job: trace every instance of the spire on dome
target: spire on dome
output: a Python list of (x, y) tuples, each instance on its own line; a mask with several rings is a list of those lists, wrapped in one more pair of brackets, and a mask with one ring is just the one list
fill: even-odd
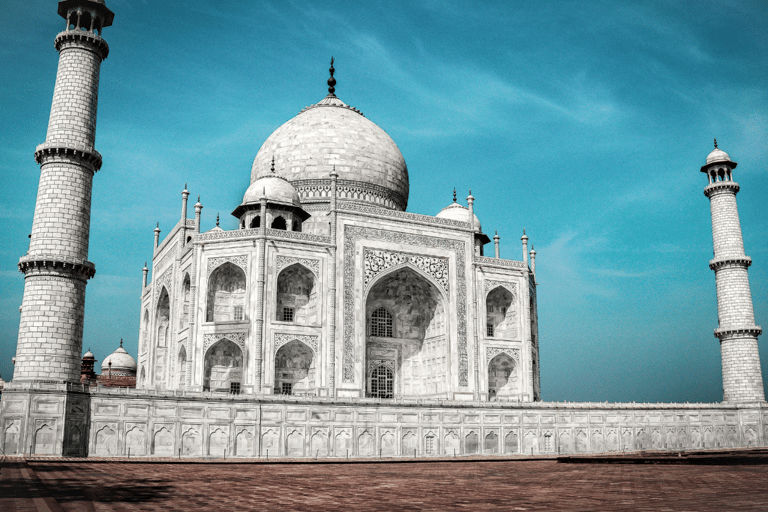
[(271, 162), (271, 173), (274, 174), (275, 174), (275, 158), (273, 154)]
[(120, 342), (120, 346), (122, 349), (123, 344), (123, 340), (121, 337)]
[(216, 226), (219, 227), (219, 214), (217, 211)]
[(335, 70), (333, 66), (334, 62), (333, 56), (331, 60), (331, 65), (329, 69), (330, 77), (327, 82), (328, 86), (329, 96), (335, 97), (335, 89), (336, 81), (333, 75), (334, 75)]
[(457, 196), (455, 187), (454, 186), (453, 193), (453, 202), (456, 203), (457, 201)]
[(718, 146), (716, 138), (714, 138), (714, 148), (717, 149), (718, 149)]

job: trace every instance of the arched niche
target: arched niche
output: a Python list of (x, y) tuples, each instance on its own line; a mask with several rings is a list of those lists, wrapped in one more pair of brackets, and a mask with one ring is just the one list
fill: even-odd
[(518, 395), (519, 391), (518, 382), (519, 378), (518, 366), (514, 359), (505, 353), (500, 353), (489, 362), (488, 369), (488, 399), (492, 401), (513, 397)]
[(211, 391), (233, 393), (238, 394), (242, 385), (243, 367), (243, 353), (239, 346), (225, 337), (210, 347), (206, 353), (204, 360), (204, 380), (203, 387), (204, 391)]
[(167, 290), (164, 286), (161, 291), (156, 310), (156, 343), (157, 347), (166, 347), (168, 343), (170, 320), (170, 298)]
[(318, 293), (315, 275), (308, 269), (300, 264), (296, 263), (287, 267), (280, 272), (277, 283), (276, 320), (305, 325), (318, 324)]
[(512, 339), (516, 338), (516, 313), (514, 305), (514, 295), (508, 290), (502, 286), (498, 286), (490, 291), (486, 297), (486, 337), (493, 338)]
[(255, 215), (250, 221), (249, 228), (252, 229), (259, 228), (261, 225), (261, 219), (260, 215)]
[(178, 385), (179, 389), (184, 389), (186, 385), (187, 367), (187, 356), (185, 347), (182, 345), (179, 350), (178, 357), (178, 366), (177, 364), (178, 372)]
[(245, 306), (246, 276), (244, 271), (236, 265), (226, 262), (214, 270), (208, 279), (206, 321), (211, 322), (245, 321)]
[(150, 334), (150, 317), (149, 310), (145, 308), (143, 317), (141, 337), (141, 342), (139, 352), (144, 352), (147, 348), (149, 342)]
[(280, 347), (276, 353), (275, 360), (275, 369), (274, 394), (312, 394), (316, 387), (316, 366), (315, 355), (311, 348), (301, 341), (293, 340)]
[[(409, 266), (402, 266), (380, 276), (372, 283), (365, 300), (366, 338), (366, 355), (367, 395), (373, 396), (371, 375), (374, 368), (384, 364), (393, 369), (395, 393), (406, 396), (437, 397), (445, 396), (448, 390), (450, 355), (449, 347), (445, 296), (435, 283), (415, 269)], [(391, 336), (387, 324), (387, 315), (391, 316)], [(381, 393), (377, 391), (376, 395), (382, 397)]]
[(186, 274), (183, 280), (181, 293), (182, 299), (182, 309), (180, 317), (180, 323), (179, 328), (182, 329), (188, 327), (190, 317), (189, 313), (191, 290), (191, 283), (189, 274)]

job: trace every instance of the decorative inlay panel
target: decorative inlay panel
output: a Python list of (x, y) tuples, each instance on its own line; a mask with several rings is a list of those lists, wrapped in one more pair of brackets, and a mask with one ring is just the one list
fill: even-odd
[(520, 349), (505, 348), (493, 347), (486, 347), (486, 364), (489, 364), (492, 359), (498, 355), (503, 353), (514, 359), (519, 365), (520, 361)]
[(317, 354), (318, 352), (319, 336), (315, 335), (298, 335), (283, 333), (276, 333), (274, 336), (274, 351), (277, 352), (280, 347), (292, 341), (297, 340), (307, 345)]
[(319, 260), (313, 259), (309, 259), (278, 255), (276, 259), (276, 270), (278, 272), (284, 268), (295, 263), (299, 263), (306, 267), (314, 273), (316, 277), (319, 277)]
[(474, 262), (477, 264), (481, 264), (502, 267), (516, 268), (523, 269), (527, 269), (527, 265), (523, 261), (500, 259), (483, 256), (474, 256)]
[(167, 289), (169, 295), (169, 299), (172, 298), (172, 289), (171, 285), (172, 277), (172, 273), (173, 267), (171, 266), (155, 281), (155, 285), (154, 303), (156, 307), (160, 297), (163, 286)]
[(377, 367), (382, 365), (389, 369), (394, 373), (395, 371), (395, 360), (387, 360), (373, 359), (368, 361), (368, 369), (367, 373), (369, 374)]
[(243, 350), (245, 349), (245, 341), (247, 334), (246, 332), (239, 332), (235, 333), (208, 334), (204, 335), (204, 348), (203, 353), (205, 353), (209, 347), (222, 339), (227, 339), (235, 343)]
[(465, 388), (468, 384), (467, 312), (467, 295), (465, 262), (466, 242), (364, 227), (345, 225), (344, 234), (344, 249), (343, 336), (342, 375), (344, 383), (354, 383), (355, 347), (355, 332), (354, 317), (356, 296), (354, 292), (355, 268), (355, 245), (358, 240), (382, 241), (391, 243), (421, 247), (446, 249), (454, 252), (455, 256), (457, 280), (456, 301), (458, 364), (459, 385)]
[(493, 289), (500, 286), (510, 291), (516, 301), (517, 297), (516, 288), (516, 283), (505, 282), (501, 281), (491, 280), (485, 280), (484, 289), (484, 293), (487, 297), (488, 292)]
[(364, 267), (365, 277), (364, 286), (367, 287), (370, 282), (376, 275), (389, 268), (406, 263), (410, 264), (421, 270), (435, 279), (443, 288), (447, 293), (449, 288), (448, 271), (448, 259), (439, 257), (425, 256), (396, 252), (379, 250), (365, 249), (364, 254)]
[(404, 220), (458, 228), (462, 228), (467, 231), (469, 227), (468, 222), (454, 220), (402, 211), (395, 210), (359, 203), (343, 201), (339, 201), (336, 208), (340, 211), (345, 211), (362, 213), (385, 217), (396, 218)]
[(246, 274), (248, 273), (247, 269), (248, 255), (241, 255), (237, 256), (233, 256), (221, 257), (213, 258), (208, 260), (207, 273), (210, 278), (211, 273), (218, 267), (224, 263), (229, 262), (234, 264), (241, 268)]

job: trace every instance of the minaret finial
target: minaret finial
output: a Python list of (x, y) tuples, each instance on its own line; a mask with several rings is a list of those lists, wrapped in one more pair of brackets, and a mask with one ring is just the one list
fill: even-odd
[(453, 193), (453, 202), (456, 203), (457, 201), (457, 196), (455, 187), (454, 186)]
[(330, 75), (330, 77), (327, 82), (328, 86), (329, 96), (335, 96), (335, 89), (336, 81), (333, 75), (334, 75), (335, 70), (333, 66), (334, 62), (334, 58), (332, 57), (331, 61), (331, 65), (329, 69)]
[(716, 138), (714, 140), (714, 148), (717, 149), (718, 147), (718, 146)]
[(188, 189), (187, 188), (187, 183), (185, 182), (184, 190)]
[(217, 211), (216, 226), (219, 227), (219, 214)]

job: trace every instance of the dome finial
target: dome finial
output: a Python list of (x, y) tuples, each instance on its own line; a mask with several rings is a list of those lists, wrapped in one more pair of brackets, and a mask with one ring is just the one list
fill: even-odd
[(329, 92), (329, 96), (334, 96), (335, 98), (335, 89), (336, 81), (333, 75), (334, 75), (335, 70), (333, 66), (334, 62), (334, 58), (332, 57), (331, 61), (331, 65), (329, 69), (330, 74), (330, 78), (328, 79), (327, 83), (329, 86), (328, 90)]
[(454, 186), (453, 193), (453, 202), (456, 203), (457, 201), (457, 196), (455, 187)]
[(271, 173), (274, 174), (275, 174), (275, 158), (273, 154), (271, 162)]
[(219, 214), (217, 211), (216, 226), (219, 227)]
[(716, 138), (714, 140), (714, 148), (717, 149), (718, 149), (718, 146)]
[(122, 349), (123, 344), (123, 340), (121, 337), (120, 342), (120, 346)]

